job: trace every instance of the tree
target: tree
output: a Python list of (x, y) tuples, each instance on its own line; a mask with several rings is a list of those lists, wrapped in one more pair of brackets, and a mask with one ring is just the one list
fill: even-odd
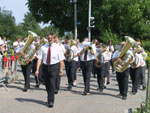
[[(94, 15), (96, 24), (94, 29), (92, 29), (92, 36), (95, 37), (99, 37), (100, 39), (105, 38), (103, 34), (107, 31), (110, 31), (112, 35), (113, 34), (117, 35), (117, 37), (121, 37), (122, 40), (125, 35), (129, 35), (135, 38), (140, 39), (147, 39), (150, 35), (150, 27), (149, 23), (150, 17), (150, 1), (148, 0), (93, 0), (92, 3), (92, 15), (93, 17)], [(74, 19), (73, 4), (70, 4), (70, 0), (37, 0), (28, 0), (28, 6), (34, 17), (40, 22), (44, 22), (46, 23), (50, 21), (52, 25), (54, 25), (60, 29), (60, 32), (70, 31), (74, 31), (73, 22)], [(86, 36), (87, 36), (88, 18), (88, 0), (78, 0), (78, 20), (81, 24), (78, 26), (79, 36), (80, 38)]]
[(25, 14), (24, 18), (24, 22), (22, 23), (21, 24), (22, 28), (24, 31), (27, 36), (28, 30), (33, 31), (37, 33), (40, 31), (40, 27), (38, 22), (36, 20), (32, 15), (32, 14), (28, 12), (29, 13)]
[(11, 11), (3, 10), (0, 9), (0, 35), (2, 36), (6, 36), (8, 40), (9, 39), (13, 40), (15, 38), (16, 28), (15, 19), (13, 15), (12, 17), (12, 12)]

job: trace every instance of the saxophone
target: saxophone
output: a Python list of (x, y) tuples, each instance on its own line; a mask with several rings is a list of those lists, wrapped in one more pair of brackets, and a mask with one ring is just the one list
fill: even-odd
[[(134, 61), (134, 57), (131, 53), (127, 52), (131, 47), (137, 47), (138, 45), (136, 41), (132, 38), (128, 36), (125, 36), (126, 40), (126, 42), (118, 57), (119, 58), (121, 58), (123, 62), (119, 63), (121, 62), (115, 61), (114, 62), (114, 67), (117, 72), (122, 72), (126, 70), (128, 68), (129, 64), (133, 62)], [(126, 59), (130, 59), (127, 61), (126, 63)]]
[(35, 33), (31, 31), (28, 31), (29, 34), (26, 42), (24, 47), (23, 47), (21, 52), (25, 53), (24, 54), (24, 55), (25, 56), (19, 55), (18, 61), (20, 65), (27, 65), (30, 61), (31, 58), (33, 58), (34, 54), (40, 49), (41, 45), (45, 44), (46, 42), (47, 44), (46, 39), (43, 38), (40, 42), (41, 43), (37, 43), (33, 44), (34, 39), (38, 37), (39, 36)]

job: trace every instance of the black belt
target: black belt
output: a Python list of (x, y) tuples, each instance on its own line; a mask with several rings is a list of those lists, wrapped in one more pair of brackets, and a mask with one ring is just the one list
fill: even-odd
[(59, 64), (61, 63), (51, 64), (44, 64), (43, 62), (43, 66), (49, 67), (50, 66), (54, 66)]

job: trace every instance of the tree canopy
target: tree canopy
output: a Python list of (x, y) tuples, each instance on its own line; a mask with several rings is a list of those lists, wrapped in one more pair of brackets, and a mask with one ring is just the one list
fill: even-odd
[[(92, 31), (92, 35), (94, 38), (97, 37), (101, 40), (104, 40), (105, 37), (103, 37), (106, 33), (111, 34), (112, 38), (115, 36), (122, 39), (124, 35), (129, 35), (135, 38), (140, 39), (148, 39), (150, 35), (150, 22), (149, 24), (150, 16), (150, 1), (148, 0), (92, 0), (92, 14), (95, 18), (95, 27)], [(70, 0), (28, 0), (28, 5), (29, 9), (38, 22), (45, 22), (45, 23), (49, 22), (59, 28), (61, 33), (68, 31), (68, 32), (73, 31), (74, 27), (73, 20), (74, 22), (74, 8), (73, 3), (70, 3)], [(88, 0), (78, 0), (77, 3), (77, 8), (78, 22), (82, 23), (78, 26), (79, 39), (80, 38), (84, 38), (82, 37), (87, 36), (88, 18)]]

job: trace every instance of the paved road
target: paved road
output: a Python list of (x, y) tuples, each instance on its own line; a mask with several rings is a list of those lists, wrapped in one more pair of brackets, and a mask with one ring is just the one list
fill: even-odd
[(82, 96), (81, 94), (83, 90), (84, 86), (83, 85), (83, 78), (81, 72), (78, 72), (78, 76), (77, 87), (72, 87), (74, 88), (70, 91), (67, 90), (67, 79), (64, 75), (61, 79), (61, 88), (60, 93), (56, 95), (54, 107), (53, 108), (49, 108), (44, 105), (44, 103), (47, 99), (47, 95), (45, 89), (45, 87), (41, 85), (40, 88), (35, 88), (35, 83), (33, 75), (31, 75), (31, 88), (32, 89), (27, 92), (22, 92), (24, 82), (23, 77), (21, 72), (18, 72), (19, 79), (13, 83), (12, 83), (7, 86), (9, 91), (5, 91), (3, 87), (0, 88), (0, 113), (127, 113), (128, 109), (133, 108), (140, 106), (140, 103), (145, 100), (145, 95), (146, 91), (139, 90), (137, 95), (132, 95), (130, 94), (131, 88), (131, 83), (130, 81), (129, 87), (129, 91), (127, 100), (123, 100), (115, 95), (119, 94), (115, 75), (111, 75), (111, 81), (110, 85), (108, 85), (106, 91), (105, 89), (103, 93), (100, 93), (97, 89), (97, 82), (96, 78), (91, 77), (91, 94), (86, 96)]

